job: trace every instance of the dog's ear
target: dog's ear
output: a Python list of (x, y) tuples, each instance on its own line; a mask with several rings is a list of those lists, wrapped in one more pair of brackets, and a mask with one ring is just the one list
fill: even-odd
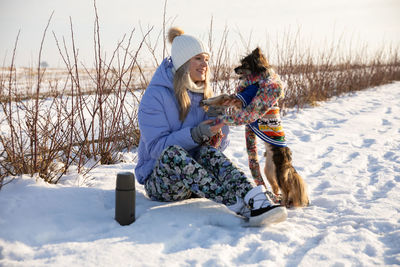
[(252, 54), (258, 58), (259, 56), (260, 58), (261, 52), (259, 47), (255, 48), (252, 52)]
[(269, 67), (270, 67), (268, 62), (262, 53), (261, 49), (258, 47), (252, 51), (251, 57), (254, 61), (254, 71), (255, 69), (257, 73), (262, 73), (267, 71)]

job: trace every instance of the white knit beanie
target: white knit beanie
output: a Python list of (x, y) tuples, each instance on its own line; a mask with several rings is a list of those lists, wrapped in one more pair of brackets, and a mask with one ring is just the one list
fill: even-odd
[(171, 52), (171, 56), (172, 60), (175, 70), (179, 69), (181, 66), (194, 56), (199, 55), (197, 54), (205, 53), (209, 54), (209, 52), (205, 45), (202, 42), (202, 41), (192, 36), (184, 34), (184, 32), (181, 28), (174, 27), (169, 30), (168, 37), (169, 41), (172, 45)]

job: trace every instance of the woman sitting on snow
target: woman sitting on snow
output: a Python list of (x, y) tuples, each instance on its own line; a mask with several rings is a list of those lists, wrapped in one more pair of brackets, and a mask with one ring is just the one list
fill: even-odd
[(196, 196), (206, 198), (225, 205), (231, 210), (247, 219), (250, 225), (260, 225), (280, 222), (286, 219), (287, 213), (285, 208), (272, 202), (266, 194), (263, 186), (254, 187), (248, 180), (243, 172), (234, 165), (222, 152), (227, 146), (228, 127), (222, 123), (211, 125), (212, 121), (199, 105), (200, 100), (211, 97), (212, 93), (209, 83), (209, 53), (202, 42), (193, 36), (187, 35), (177, 28), (172, 28), (169, 32), (169, 40), (172, 44), (171, 57), (164, 59), (156, 71), (142, 98), (138, 112), (139, 127), (141, 134), (138, 150), (138, 161), (135, 171), (138, 182), (143, 184), (147, 194), (152, 200), (161, 201), (175, 201), (187, 199)]

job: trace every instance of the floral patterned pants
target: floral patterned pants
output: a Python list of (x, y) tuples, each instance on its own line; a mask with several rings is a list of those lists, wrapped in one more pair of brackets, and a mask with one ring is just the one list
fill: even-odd
[(246, 177), (244, 173), (233, 164), (222, 152), (215, 148), (210, 146), (202, 146), (194, 158), (185, 150), (179, 146), (174, 145), (165, 149), (160, 156), (153, 171), (145, 183), (145, 188), (148, 195), (152, 200), (161, 201), (174, 201), (186, 199), (196, 196), (206, 198), (229, 206), (235, 204), (237, 200), (236, 196), (242, 198), (254, 187)]

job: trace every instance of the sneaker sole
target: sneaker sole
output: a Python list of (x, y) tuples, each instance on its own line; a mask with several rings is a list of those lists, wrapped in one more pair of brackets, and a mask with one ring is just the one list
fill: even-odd
[(272, 224), (281, 222), (286, 220), (287, 216), (287, 211), (285, 207), (278, 207), (269, 211), (257, 216), (249, 218), (248, 223), (247, 223), (249, 227), (255, 227), (259, 226)]

